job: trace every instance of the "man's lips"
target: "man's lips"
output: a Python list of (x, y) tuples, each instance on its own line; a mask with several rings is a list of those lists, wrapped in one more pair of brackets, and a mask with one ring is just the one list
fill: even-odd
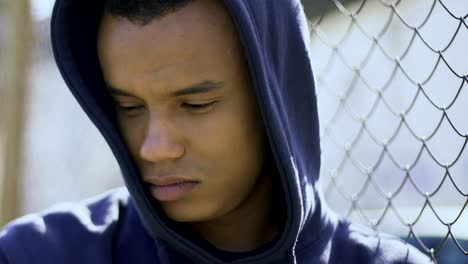
[(162, 201), (174, 201), (182, 199), (186, 195), (197, 186), (199, 185), (199, 181), (192, 180), (176, 177), (153, 177), (144, 181), (149, 184), (150, 192), (157, 200)]

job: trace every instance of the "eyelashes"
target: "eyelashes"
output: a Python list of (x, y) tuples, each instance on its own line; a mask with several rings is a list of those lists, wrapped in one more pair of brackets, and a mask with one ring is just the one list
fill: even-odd
[(211, 102), (202, 104), (196, 104), (184, 103), (183, 102), (182, 107), (186, 108), (190, 110), (197, 111), (203, 111), (211, 108), (217, 101), (215, 101)]
[[(181, 107), (191, 112), (196, 114), (209, 112), (218, 101), (210, 101), (212, 102), (198, 104), (190, 103), (185, 102), (181, 104)], [(142, 105), (124, 105), (116, 103), (116, 108), (119, 113), (121, 113), (125, 114), (129, 116), (136, 116), (142, 113), (146, 108), (146, 106)]]
[(143, 108), (143, 106), (125, 106), (117, 105), (118, 110), (127, 112), (130, 111), (134, 111), (139, 110)]
[(144, 110), (144, 106), (140, 105), (124, 106), (125, 105), (116, 104), (116, 109), (118, 113), (122, 113), (131, 117), (133, 116), (137, 116), (143, 112)]

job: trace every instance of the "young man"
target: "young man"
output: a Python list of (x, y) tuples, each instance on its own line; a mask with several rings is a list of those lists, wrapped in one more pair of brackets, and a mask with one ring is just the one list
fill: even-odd
[(57, 0), (52, 21), (52, 40), (57, 63), (69, 88), (110, 145), (120, 165), (128, 190), (113, 191), (91, 201), (22, 218), (8, 225), (0, 236), (0, 263), (298, 263), (430, 263), (429, 259), (412, 247), (395, 238), (359, 228), (332, 214), (323, 202), (318, 184), (320, 161), (319, 135), (316, 102), (309, 52), (307, 26), (300, 3), (296, 0), (179, 0), (101, 1)]

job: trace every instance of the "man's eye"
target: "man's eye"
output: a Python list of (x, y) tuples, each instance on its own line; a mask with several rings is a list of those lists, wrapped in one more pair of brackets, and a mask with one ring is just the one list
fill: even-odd
[(133, 115), (140, 113), (144, 108), (144, 106), (138, 105), (125, 106), (123, 105), (117, 105), (117, 109), (118, 111), (126, 114)]
[(202, 104), (198, 104), (184, 103), (183, 102), (182, 107), (186, 108), (194, 112), (205, 112), (211, 109), (216, 102), (217, 101), (215, 101), (211, 102)]

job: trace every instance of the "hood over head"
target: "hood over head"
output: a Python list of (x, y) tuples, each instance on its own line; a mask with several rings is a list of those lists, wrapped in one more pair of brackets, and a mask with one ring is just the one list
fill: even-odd
[[(309, 34), (305, 15), (299, 0), (225, 0), (224, 3), (238, 31), (245, 53), (270, 146), (280, 177), (285, 204), (286, 221), (276, 242), (268, 249), (258, 254), (238, 261), (238, 263), (255, 262), (261, 260), (266, 262), (283, 259), (285, 255), (294, 255), (294, 250), (297, 244), (310, 243), (329, 232), (321, 232), (325, 229), (334, 229), (334, 220), (327, 215), (318, 186), (320, 163), (319, 128), (316, 97), (309, 50)], [(61, 73), (67, 85), (84, 110), (102, 134), (111, 148), (120, 166), (125, 182), (147, 231), (154, 237), (165, 241), (173, 248), (185, 254), (197, 262), (214, 263), (221, 262), (179, 231), (164, 215), (161, 209), (146, 189), (137, 169), (118, 130), (112, 99), (106, 90), (97, 55), (97, 30), (103, 10), (103, 1), (57, 0), (54, 9), (52, 21), (52, 42), (54, 55)], [(303, 236), (304, 228), (308, 229), (308, 236)]]

